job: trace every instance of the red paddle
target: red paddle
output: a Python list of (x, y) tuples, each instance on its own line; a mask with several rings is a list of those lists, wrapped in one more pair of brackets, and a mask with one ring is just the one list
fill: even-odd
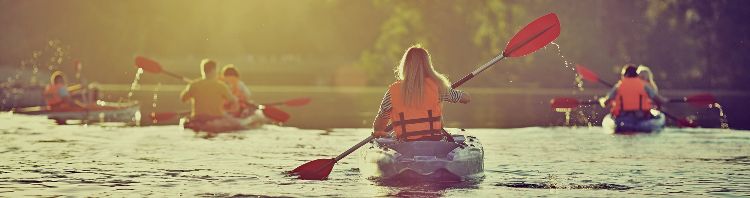
[[(560, 26), (558, 18), (553, 12), (537, 19), (526, 26), (513, 37), (502, 53), (453, 84), (451, 87), (456, 88), (496, 63), (506, 57), (518, 57), (526, 55), (535, 51), (547, 45), (560, 35)], [(376, 137), (371, 135), (335, 158), (329, 159), (319, 159), (308, 162), (296, 168), (289, 173), (292, 175), (297, 175), (300, 179), (311, 180), (322, 180), (327, 178), (336, 162), (353, 152)]]
[[(135, 67), (141, 68), (145, 71), (152, 73), (160, 73), (168, 75), (175, 78), (180, 79), (188, 83), (192, 82), (191, 80), (183, 76), (176, 74), (163, 70), (162, 66), (157, 62), (153, 60), (140, 56), (135, 58)], [(289, 114), (279, 109), (270, 106), (263, 109), (263, 114), (270, 119), (279, 122), (285, 122), (291, 118)], [(153, 118), (163, 118), (171, 116), (176, 116), (180, 113), (175, 112), (171, 112), (163, 115), (152, 114)]]
[(591, 82), (597, 82), (605, 85), (609, 87), (611, 87), (615, 86), (599, 78), (597, 74), (582, 65), (578, 64), (577, 64), (575, 69), (580, 76), (584, 79)]
[[(693, 106), (698, 107), (705, 107), (710, 104), (717, 103), (713, 95), (705, 93), (700, 93), (702, 94), (698, 94), (678, 99), (672, 99), (667, 102), (672, 103), (687, 103)], [(575, 108), (579, 106), (588, 105), (597, 105), (600, 103), (596, 100), (580, 100), (573, 98), (560, 97), (558, 98), (553, 98), (550, 102), (552, 108)]]
[(670, 99), (669, 102), (672, 103), (687, 103), (696, 107), (702, 108), (715, 103), (717, 102), (716, 98), (711, 94), (707, 93), (700, 93), (702, 94), (698, 94), (691, 96), (678, 99)]
[(307, 97), (303, 97), (305, 98), (300, 98), (288, 100), (287, 101), (270, 103), (264, 104), (266, 106), (285, 105), (288, 106), (303, 106), (311, 102), (311, 98)]
[[(600, 79), (597, 74), (593, 72), (584, 66), (579, 64), (576, 67), (576, 71), (586, 80), (593, 82), (597, 82), (608, 86), (609, 87), (614, 87), (613, 85), (607, 82)], [(679, 126), (694, 128), (698, 126), (694, 123), (684, 118), (678, 118), (664, 111), (660, 111), (668, 118), (678, 123)], [(693, 100), (696, 103), (705, 102), (706, 96), (697, 96), (699, 97)], [(683, 101), (688, 102), (687, 97)]]

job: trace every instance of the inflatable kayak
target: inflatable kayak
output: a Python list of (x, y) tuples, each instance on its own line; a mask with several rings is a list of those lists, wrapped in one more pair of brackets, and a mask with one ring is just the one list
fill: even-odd
[(94, 104), (89, 105), (84, 108), (80, 108), (59, 110), (48, 110), (46, 106), (28, 107), (12, 111), (16, 113), (31, 115), (45, 115), (50, 119), (54, 120), (59, 124), (64, 124), (68, 120), (80, 120), (86, 122), (113, 122), (136, 123), (140, 107), (136, 101), (130, 102), (110, 102), (98, 101)]
[[(199, 132), (216, 133), (225, 133), (234, 132), (251, 129), (260, 128), (264, 124), (270, 121), (263, 115), (262, 111), (255, 111), (254, 113), (248, 116), (240, 118), (233, 118), (236, 120), (230, 121), (224, 119), (220, 119), (204, 121), (198, 121), (192, 120), (192, 121), (187, 118), (183, 118), (180, 120), (180, 124), (183, 128), (192, 130), (197, 133)], [(239, 125), (231, 123), (229, 122), (239, 122)]]
[(660, 132), (664, 128), (665, 124), (665, 116), (660, 111), (656, 110), (650, 110), (651, 115), (646, 118), (643, 116), (637, 116), (634, 114), (622, 115), (615, 118), (608, 114), (603, 118), (602, 124), (603, 128), (608, 132), (618, 134), (652, 133)]
[(460, 181), (474, 179), (483, 176), (483, 158), (484, 152), (481, 143), (474, 136), (452, 135), (455, 142), (443, 141), (418, 141), (404, 142), (389, 138), (378, 138), (373, 140), (372, 145), (366, 153), (360, 169), (365, 176), (371, 179), (385, 180), (396, 179), (430, 180), (449, 181)]

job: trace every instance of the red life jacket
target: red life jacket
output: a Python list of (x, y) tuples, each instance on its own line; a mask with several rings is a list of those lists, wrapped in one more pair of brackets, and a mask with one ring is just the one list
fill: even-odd
[(426, 79), (423, 86), (422, 100), (410, 106), (406, 105), (402, 90), (403, 81), (398, 81), (389, 86), (389, 91), (391, 98), (392, 109), (390, 113), (390, 119), (397, 137), (409, 141), (429, 137), (442, 136), (442, 124), (441, 122), (442, 108), (439, 96), (439, 88), (433, 79)]
[(644, 81), (638, 78), (625, 78), (621, 79), (619, 87), (617, 90), (617, 98), (611, 99), (611, 110), (612, 114), (616, 116), (625, 111), (648, 111), (653, 108), (651, 99), (645, 89), (646, 85)]
[(51, 109), (56, 107), (59, 106), (64, 103), (62, 98), (59, 93), (60, 89), (67, 89), (67, 87), (63, 84), (50, 84), (46, 86), (44, 93), (44, 97), (48, 108)]

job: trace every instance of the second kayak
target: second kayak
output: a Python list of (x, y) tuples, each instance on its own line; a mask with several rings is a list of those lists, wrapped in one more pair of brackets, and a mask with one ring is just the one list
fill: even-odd
[(189, 121), (185, 118), (180, 120), (180, 125), (186, 129), (190, 129), (196, 132), (219, 133), (225, 133), (251, 129), (258, 128), (264, 124), (270, 121), (263, 115), (262, 111), (258, 110), (251, 115), (241, 118), (236, 118), (240, 125), (232, 124), (227, 123), (226, 120), (207, 121), (199, 122), (193, 121)]
[(608, 132), (618, 134), (650, 133), (660, 132), (664, 127), (666, 122), (665, 117), (660, 111), (656, 110), (651, 110), (649, 113), (652, 115), (642, 116), (637, 116), (633, 114), (623, 115), (613, 118), (610, 114), (606, 115), (602, 122), (602, 127)]
[(366, 153), (361, 168), (362, 174), (371, 179), (378, 179), (382, 180), (395, 179), (406, 179), (452, 181), (458, 181), (478, 178), (483, 176), (483, 160), (484, 152), (481, 144), (477, 138), (472, 136), (456, 135), (452, 135), (454, 141), (413, 141), (405, 142), (390, 138), (378, 138), (372, 141), (372, 146)]
[(71, 109), (65, 110), (47, 110), (46, 106), (31, 107), (23, 108), (13, 112), (24, 114), (33, 115), (45, 115), (50, 119), (54, 120), (59, 124), (64, 124), (68, 120), (80, 120), (90, 122), (115, 122), (134, 123), (138, 121), (140, 106), (137, 102), (110, 102), (98, 101), (94, 104), (89, 105), (84, 108)]

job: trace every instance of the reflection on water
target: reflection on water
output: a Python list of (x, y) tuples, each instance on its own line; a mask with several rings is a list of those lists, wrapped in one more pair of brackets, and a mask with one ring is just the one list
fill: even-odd
[(355, 153), (337, 163), (328, 180), (320, 181), (298, 180), (283, 173), (310, 160), (335, 156), (368, 135), (368, 129), (305, 130), (288, 127), (267, 126), (262, 129), (219, 135), (208, 140), (175, 126), (130, 127), (110, 126), (58, 126), (43, 118), (2, 113), (0, 117), (0, 185), (0, 197), (39, 196), (82, 196), (223, 197), (372, 197), (393, 196), (416, 197), (489, 197), (506, 196), (605, 197), (640, 196), (750, 196), (750, 132), (716, 129), (668, 129), (660, 134), (645, 136), (617, 136), (605, 133), (599, 128), (531, 128), (509, 129), (471, 129), (464, 132), (482, 140), (485, 150), (485, 177), (475, 181), (451, 182), (373, 181), (361, 177), (359, 163), (362, 153)]

